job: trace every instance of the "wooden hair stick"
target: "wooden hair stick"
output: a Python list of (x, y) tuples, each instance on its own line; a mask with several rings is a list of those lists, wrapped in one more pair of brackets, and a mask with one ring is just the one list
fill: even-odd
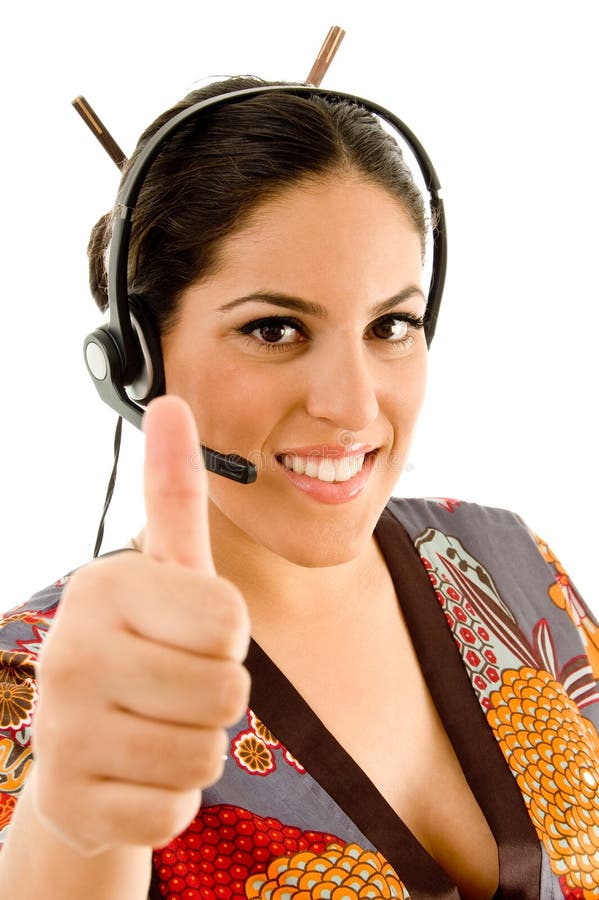
[(340, 26), (332, 26), (329, 31), (312, 67), (306, 81), (316, 87), (320, 85), (333, 59), (342, 40), (345, 35), (345, 31)]
[(126, 156), (103, 123), (83, 96), (78, 96), (72, 102), (72, 104), (83, 120), (117, 166), (121, 171), (126, 161)]

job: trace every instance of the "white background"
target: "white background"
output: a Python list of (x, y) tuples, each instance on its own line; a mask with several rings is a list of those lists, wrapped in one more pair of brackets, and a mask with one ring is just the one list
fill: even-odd
[[(509, 0), (493, 5), (476, 0), (346, 3), (227, 2), (124, 0), (78, 5), (59, 2), (11, 4), (3, 11), (2, 89), (2, 389), (3, 556), (0, 610), (16, 605), (69, 570), (91, 559), (113, 457), (114, 413), (100, 401), (83, 364), (82, 339), (103, 320), (88, 292), (86, 246), (91, 225), (112, 206), (120, 174), (69, 104), (83, 93), (128, 154), (141, 131), (158, 113), (200, 82), (219, 76), (250, 73), (271, 79), (304, 80), (330, 25), (339, 23), (348, 33), (322, 86), (360, 94), (392, 109), (415, 131), (429, 152), (443, 184), (450, 246), (449, 273), (436, 334), (431, 348), (428, 392), (407, 468), (394, 491), (395, 495), (451, 497), (516, 510), (551, 546), (592, 608), (599, 611), (593, 563), (597, 501), (597, 237), (598, 183), (596, 3)], [(140, 529), (144, 520), (142, 485), (143, 435), (125, 422), (116, 490), (108, 515), (101, 553), (119, 546)]]

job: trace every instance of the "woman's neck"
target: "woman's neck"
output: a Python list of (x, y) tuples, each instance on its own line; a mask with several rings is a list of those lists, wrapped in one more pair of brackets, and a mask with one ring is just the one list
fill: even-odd
[(353, 607), (361, 603), (365, 594), (388, 576), (387, 564), (373, 535), (367, 540), (362, 551), (355, 557), (341, 564), (315, 567), (299, 565), (255, 542), (245, 532), (227, 527), (229, 520), (223, 521), (219, 513), (215, 512), (211, 521), (212, 549), (216, 569), (218, 574), (232, 581), (246, 598), (253, 623), (277, 628), (278, 623), (288, 623), (290, 617), (299, 624), (303, 619), (315, 623), (327, 621), (333, 616), (350, 615)]
[[(371, 595), (390, 577), (385, 561), (375, 537), (371, 536), (358, 556), (339, 565), (312, 567), (298, 565), (254, 542), (244, 532), (217, 527), (211, 522), (212, 553), (217, 574), (232, 581), (245, 597), (252, 621), (276, 626), (277, 622), (289, 621), (290, 615), (297, 623), (305, 619), (313, 622), (326, 621), (332, 616), (351, 616), (366, 594)], [(134, 539), (135, 546), (144, 550), (145, 526)]]

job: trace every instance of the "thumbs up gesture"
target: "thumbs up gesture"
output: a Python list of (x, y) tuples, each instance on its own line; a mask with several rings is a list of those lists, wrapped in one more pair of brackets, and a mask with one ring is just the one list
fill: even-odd
[(87, 857), (119, 845), (163, 846), (184, 830), (198, 813), (202, 789), (216, 782), (222, 775), (227, 744), (226, 728), (241, 718), (249, 702), (249, 675), (243, 664), (249, 644), (249, 620), (245, 600), (234, 584), (216, 574), (209, 536), (207, 477), (203, 461), (198, 467), (198, 436), (191, 408), (175, 394), (155, 398), (148, 406), (143, 419), (145, 438), (144, 491), (147, 519), (143, 552), (123, 552), (93, 560), (70, 575), (37, 665), (39, 699), (33, 723), (33, 798), (38, 817), (45, 827)]

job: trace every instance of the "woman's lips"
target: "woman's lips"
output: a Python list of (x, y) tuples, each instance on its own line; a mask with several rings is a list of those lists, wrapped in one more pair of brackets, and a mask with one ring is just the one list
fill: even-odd
[(372, 470), (376, 461), (378, 448), (366, 454), (361, 470), (348, 480), (341, 482), (324, 482), (317, 478), (298, 474), (286, 468), (280, 460), (276, 457), (281, 470), (296, 488), (312, 497), (318, 501), (330, 504), (343, 503), (355, 498), (363, 491), (367, 484)]

